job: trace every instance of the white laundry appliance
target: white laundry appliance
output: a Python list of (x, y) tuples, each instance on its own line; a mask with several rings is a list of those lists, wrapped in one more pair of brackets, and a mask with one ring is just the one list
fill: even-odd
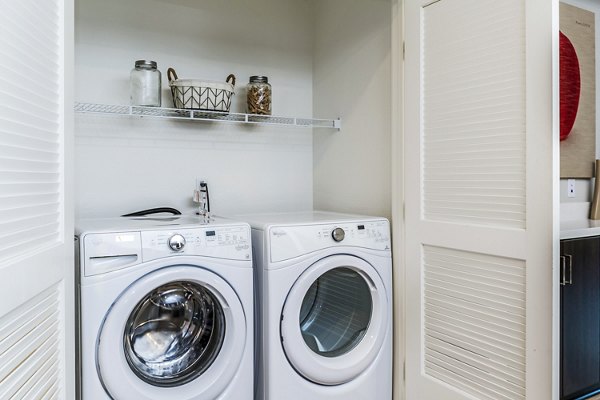
[(79, 360), (81, 373), (78, 386), (82, 400), (252, 400), (253, 382), (253, 279), (250, 227), (246, 224), (223, 219), (214, 219), (208, 223), (199, 218), (176, 216), (170, 217), (121, 218), (80, 220), (76, 232), (79, 273)]
[(390, 400), (392, 396), (392, 264), (389, 222), (385, 219), (320, 212), (250, 215), (240, 217), (251, 224), (257, 289), (256, 380), (257, 400)]

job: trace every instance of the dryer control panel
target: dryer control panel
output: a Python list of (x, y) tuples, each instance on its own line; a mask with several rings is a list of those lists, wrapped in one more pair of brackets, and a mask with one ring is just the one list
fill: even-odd
[(271, 263), (290, 259), (322, 249), (337, 246), (346, 246), (385, 251), (391, 251), (391, 245), (389, 224), (387, 220), (374, 220), (376, 221), (353, 222), (334, 224), (319, 224), (288, 226), (274, 226), (269, 229)]
[(224, 259), (241, 260), (249, 260), (251, 255), (250, 230), (248, 226), (237, 226), (190, 228), (176, 228), (172, 230), (150, 231), (141, 231), (143, 262), (176, 255), (197, 256), (204, 256)]

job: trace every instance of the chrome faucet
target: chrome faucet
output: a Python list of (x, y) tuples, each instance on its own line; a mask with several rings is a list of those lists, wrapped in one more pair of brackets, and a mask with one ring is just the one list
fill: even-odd
[(197, 188), (194, 192), (194, 202), (198, 203), (198, 210), (197, 214), (204, 217), (206, 221), (210, 219), (210, 204), (208, 184), (204, 181), (200, 181)]

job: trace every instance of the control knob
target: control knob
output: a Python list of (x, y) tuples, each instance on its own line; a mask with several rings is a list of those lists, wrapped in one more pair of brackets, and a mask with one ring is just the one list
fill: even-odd
[(175, 251), (181, 251), (184, 247), (186, 243), (185, 238), (180, 234), (175, 234), (169, 238), (168, 243), (170, 248)]
[(343, 229), (338, 227), (333, 230), (331, 235), (332, 235), (333, 240), (337, 242), (341, 242), (345, 237), (345, 233)]

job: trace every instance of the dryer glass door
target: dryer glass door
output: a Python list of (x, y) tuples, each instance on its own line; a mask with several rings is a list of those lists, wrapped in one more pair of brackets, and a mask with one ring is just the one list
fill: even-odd
[(300, 327), (304, 341), (313, 352), (326, 357), (336, 357), (349, 352), (361, 341), (370, 323), (372, 311), (372, 302), (370, 288), (364, 277), (354, 270), (347, 267), (337, 267), (326, 272), (314, 281), (308, 290), (302, 302), (299, 319)]
[(348, 382), (363, 372), (378, 356), (389, 328), (390, 303), (385, 285), (376, 269), (363, 259), (348, 255), (334, 255), (322, 259), (308, 267), (297, 280), (288, 294), (283, 310), (281, 321), (281, 335), (283, 348), (289, 361), (297, 372), (310, 381), (325, 385), (336, 385)]
[(225, 322), (222, 308), (215, 296), (200, 284), (192, 282), (180, 281), (163, 285), (150, 292), (135, 306), (126, 323), (124, 335), (125, 356), (130, 367), (139, 378), (153, 385), (160, 386), (176, 386), (188, 382), (204, 372), (213, 362), (217, 356), (223, 343), (225, 332)]

